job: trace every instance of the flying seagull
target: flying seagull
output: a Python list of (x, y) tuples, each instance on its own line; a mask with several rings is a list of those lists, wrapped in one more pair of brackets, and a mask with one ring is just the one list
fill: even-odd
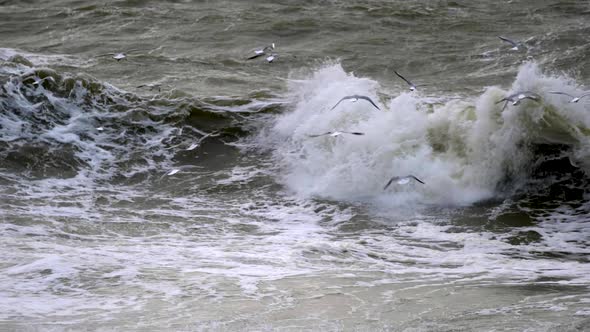
[(496, 104), (503, 102), (505, 102), (504, 107), (501, 109), (504, 110), (507, 106), (508, 102), (512, 102), (512, 105), (518, 105), (522, 100), (526, 99), (530, 99), (535, 101), (539, 101), (541, 98), (541, 96), (533, 92), (529, 91), (521, 91), (523, 92), (518, 92), (508, 96), (496, 102)]
[(376, 108), (379, 110), (381, 109), (369, 98), (369, 97), (361, 95), (349, 95), (351, 96), (346, 96), (339, 100), (331, 109), (332, 110), (341, 102), (344, 100), (350, 99), (353, 102), (355, 102), (361, 99), (367, 100), (369, 102)]
[(166, 175), (171, 176), (179, 172), (181, 170), (179, 169), (173, 169), (166, 174)]
[(187, 148), (186, 147), (186, 151), (190, 151), (195, 149), (200, 146), (201, 142), (207, 138), (210, 137), (215, 137), (220, 135), (221, 134), (217, 131), (204, 135), (195, 142), (192, 144)]
[(130, 56), (136, 56), (133, 54), (129, 54), (140, 51), (146, 51), (143, 49), (140, 48), (136, 49), (131, 49), (124, 52), (114, 52), (98, 55), (98, 57), (106, 56), (110, 56), (110, 57), (118, 62), (122, 60), (128, 60), (129, 55)]
[(186, 151), (190, 151), (195, 149), (196, 148), (200, 145), (200, 141), (192, 144), (187, 148), (186, 147)]
[(266, 60), (268, 63), (272, 63), (278, 56), (279, 55), (275, 53), (271, 53), (267, 58), (266, 56)]
[[(413, 83), (404, 77), (396, 71), (393, 72), (400, 78), (406, 82), (410, 87), (410, 91), (414, 91), (416, 90), (418, 86)], [(418, 85), (421, 86), (426, 86), (424, 85)]]
[(396, 182), (401, 185), (409, 183), (412, 179), (422, 184), (426, 184), (425, 183), (413, 175), (408, 175), (406, 176), (395, 176), (390, 179), (384, 187), (383, 190), (387, 189), (393, 182)]
[(128, 57), (127, 53), (121, 52), (117, 52), (119, 53), (109, 53), (98, 55), (99, 57), (104, 56), (110, 56), (118, 62), (121, 60), (125, 59)]
[(572, 98), (569, 102), (572, 103), (578, 103), (580, 100), (581, 99), (587, 96), (590, 96), (590, 92), (587, 92), (583, 94), (578, 97), (575, 96), (564, 92), (554, 91), (550, 91), (549, 93), (553, 94), (557, 94), (564, 95), (568, 96)]
[[(269, 45), (264, 47), (265, 48), (259, 49), (254, 51), (255, 54), (247, 58), (247, 60), (249, 60), (254, 59), (267, 54), (267, 52), (270, 52), (274, 50), (275, 48), (275, 44), (273, 43)], [(271, 62), (272, 60), (268, 61)]]
[(124, 53), (117, 53), (113, 55), (112, 58), (118, 61), (123, 60), (121, 59), (126, 59), (127, 57), (128, 56)]
[(310, 135), (307, 136), (310, 137), (315, 137), (326, 136), (328, 135), (333, 137), (337, 137), (343, 134), (358, 135), (365, 135), (364, 133), (358, 132), (337, 131), (331, 131), (322, 134)]
[(162, 179), (167, 176), (172, 176), (183, 172), (188, 169), (197, 167), (199, 166), (182, 165), (184, 166), (180, 166), (177, 168), (173, 168), (168, 171), (159, 178)]
[(54, 83), (55, 83), (55, 79), (51, 76), (47, 76), (43, 78), (37, 78), (32, 84), (32, 85), (37, 86), (41, 85), (45, 80), (48, 80), (53, 82)]
[(507, 38), (506, 37), (498, 36), (501, 40), (507, 43), (508, 43), (513, 46), (511, 49), (511, 50), (518, 51), (519, 49), (518, 47), (523, 44), (520, 43)]
[(158, 90), (156, 91), (161, 92), (161, 90), (162, 84), (157, 83), (155, 84), (143, 84), (135, 87), (138, 88), (146, 88), (151, 91)]

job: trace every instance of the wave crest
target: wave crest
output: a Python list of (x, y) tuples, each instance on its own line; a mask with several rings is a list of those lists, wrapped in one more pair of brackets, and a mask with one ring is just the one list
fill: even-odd
[[(271, 129), (260, 136), (261, 144), (275, 147), (273, 154), (282, 167), (282, 180), (290, 188), (303, 195), (349, 200), (367, 199), (404, 204), (420, 202), (435, 204), (468, 204), (513, 192), (527, 185), (533, 172), (532, 165), (544, 156), (544, 151), (534, 147), (545, 144), (564, 146), (563, 152), (572, 163), (578, 163), (587, 174), (590, 169), (588, 162), (590, 116), (582, 103), (573, 104), (561, 96), (547, 93), (553, 90), (580, 93), (571, 79), (544, 75), (534, 62), (522, 65), (509, 91), (496, 87), (487, 88), (480, 96), (457, 99), (449, 96), (427, 97), (423, 93), (393, 92), (397, 96), (388, 100), (382, 96), (378, 82), (346, 73), (339, 64), (329, 64), (318, 70), (307, 80), (295, 81), (289, 89), (296, 102), (292, 111), (277, 118)], [(496, 103), (510, 92), (530, 90), (542, 95), (541, 102), (525, 101), (515, 106), (510, 104), (503, 110), (503, 103)], [(413, 174), (425, 181), (426, 185), (399, 186), (383, 193), (382, 187), (391, 176)], [(377, 111), (367, 103), (341, 103), (335, 110), (329, 110), (342, 96), (361, 93), (379, 101), (385, 111)], [(306, 135), (341, 130), (366, 132), (366, 136), (310, 138)]]

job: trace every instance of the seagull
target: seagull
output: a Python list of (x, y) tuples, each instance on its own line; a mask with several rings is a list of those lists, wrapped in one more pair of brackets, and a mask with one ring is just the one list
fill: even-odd
[(114, 54), (112, 58), (118, 61), (123, 60), (121, 59), (126, 59), (127, 57), (128, 56), (124, 53), (118, 53)]
[(530, 99), (535, 101), (539, 101), (541, 98), (541, 96), (533, 92), (529, 91), (522, 91), (508, 96), (496, 102), (496, 104), (500, 103), (504, 101), (506, 101), (502, 110), (504, 110), (509, 102), (512, 102), (512, 105), (517, 106), (522, 100), (526, 99)]
[[(418, 86), (413, 83), (407, 79), (405, 78), (400, 74), (396, 71), (394, 69), (394, 73), (403, 80), (410, 86), (410, 91), (414, 91), (416, 90)], [(422, 86), (426, 86), (424, 85), (419, 85)]]
[(100, 55), (98, 56), (110, 56), (118, 62), (121, 60), (125, 59), (127, 58), (127, 54), (122, 52), (118, 52), (120, 53), (108, 53)]
[(200, 146), (201, 142), (205, 139), (209, 137), (215, 137), (220, 135), (221, 134), (217, 131), (205, 135), (200, 138), (195, 142), (192, 144), (187, 148), (186, 147), (186, 151), (190, 151)]
[(268, 63), (272, 63), (278, 56), (279, 55), (275, 53), (271, 53), (267, 58), (266, 56), (266, 60)]
[(500, 36), (497, 37), (501, 39), (501, 40), (512, 45), (513, 47), (512, 46), (511, 50), (516, 51), (520, 50), (519, 49), (518, 47), (523, 44), (519, 43), (521, 42), (516, 42), (510, 39)]
[(390, 179), (384, 187), (383, 190), (387, 189), (393, 182), (397, 182), (399, 184), (403, 185), (409, 183), (411, 179), (413, 179), (418, 182), (422, 184), (426, 184), (425, 183), (413, 175), (409, 175), (405, 176), (395, 176)]
[(138, 51), (137, 49), (133, 49), (135, 50), (130, 50), (126, 52), (121, 52), (109, 53), (98, 55), (99, 57), (102, 56), (110, 56), (118, 62), (124, 59), (127, 59), (128, 55), (128, 53)]
[(51, 82), (55, 83), (55, 79), (51, 76), (47, 76), (47, 77), (40, 79), (42, 78), (38, 78), (31, 84), (36, 86), (41, 85), (42, 82), (46, 80), (53, 81)]
[(376, 108), (379, 110), (381, 109), (369, 98), (369, 97), (361, 95), (349, 95), (351, 96), (346, 96), (339, 100), (331, 109), (332, 110), (341, 102), (344, 100), (350, 99), (353, 102), (355, 102), (361, 99), (367, 100), (369, 102)]
[(553, 94), (557, 94), (564, 95), (568, 96), (572, 98), (569, 102), (572, 103), (577, 103), (583, 98), (587, 96), (590, 96), (590, 92), (587, 92), (583, 94), (578, 97), (575, 96), (564, 92), (554, 91), (549, 91), (549, 93)]
[(186, 147), (186, 151), (190, 151), (195, 149), (196, 148), (200, 145), (200, 142), (198, 142), (191, 144), (187, 149)]
[(161, 88), (162, 84), (143, 84), (135, 87), (138, 88), (146, 88), (151, 91), (158, 90), (156, 91), (161, 92)]
[(179, 169), (173, 169), (165, 175), (170, 176), (171, 176), (179, 172), (181, 170)]
[[(247, 60), (249, 60), (254, 59), (267, 54), (267, 52), (270, 52), (275, 49), (275, 44), (273, 43), (261, 49), (255, 50), (255, 54), (247, 58)], [(267, 57), (267, 62), (268, 60), (268, 58)], [(272, 60), (269, 61), (270, 63)]]
[(337, 137), (343, 134), (358, 135), (365, 135), (364, 133), (358, 132), (337, 131), (331, 131), (322, 134), (310, 135), (307, 136), (310, 137), (315, 137), (326, 136), (328, 135), (333, 137)]

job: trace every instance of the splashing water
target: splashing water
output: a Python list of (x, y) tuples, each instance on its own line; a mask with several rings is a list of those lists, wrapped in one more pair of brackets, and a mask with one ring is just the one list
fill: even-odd
[[(567, 145), (570, 149), (563, 153), (586, 173), (590, 170), (589, 138), (590, 116), (584, 105), (573, 104), (546, 92), (557, 90), (579, 93), (571, 80), (543, 75), (533, 62), (522, 66), (509, 92), (492, 86), (478, 97), (459, 100), (442, 98), (435, 101), (420, 94), (405, 92), (389, 100), (381, 99), (385, 111), (379, 112), (362, 103), (343, 103), (338, 109), (329, 109), (342, 95), (358, 93), (379, 100), (379, 86), (377, 82), (345, 73), (339, 64), (329, 65), (317, 71), (308, 81), (291, 85), (290, 92), (297, 101), (292, 111), (278, 118), (272, 128), (260, 136), (261, 144), (276, 146), (275, 157), (283, 168), (282, 180), (289, 188), (307, 197), (316, 196), (345, 200), (368, 199), (380, 201), (385, 204), (469, 204), (510, 193), (526, 185), (531, 175), (531, 165), (544, 156), (533, 153), (533, 146), (546, 143)], [(424, 186), (418, 185), (383, 193), (381, 187), (392, 175), (414, 174), (426, 182)], [(503, 105), (496, 103), (506, 95), (520, 90), (530, 90), (544, 96), (541, 102), (529, 101), (502, 110)], [(311, 139), (306, 135), (330, 131), (343, 130), (366, 132), (365, 136), (357, 137)]]

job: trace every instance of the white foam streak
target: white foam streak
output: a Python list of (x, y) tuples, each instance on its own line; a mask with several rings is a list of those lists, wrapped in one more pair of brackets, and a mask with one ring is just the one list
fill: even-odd
[(91, 60), (80, 59), (80, 58), (69, 55), (61, 54), (42, 54), (25, 52), (25, 51), (8, 48), (0, 48), (0, 60), (6, 61), (15, 56), (22, 56), (33, 63), (36, 66), (45, 66), (56, 65), (78, 67), (86, 67), (91, 64)]

